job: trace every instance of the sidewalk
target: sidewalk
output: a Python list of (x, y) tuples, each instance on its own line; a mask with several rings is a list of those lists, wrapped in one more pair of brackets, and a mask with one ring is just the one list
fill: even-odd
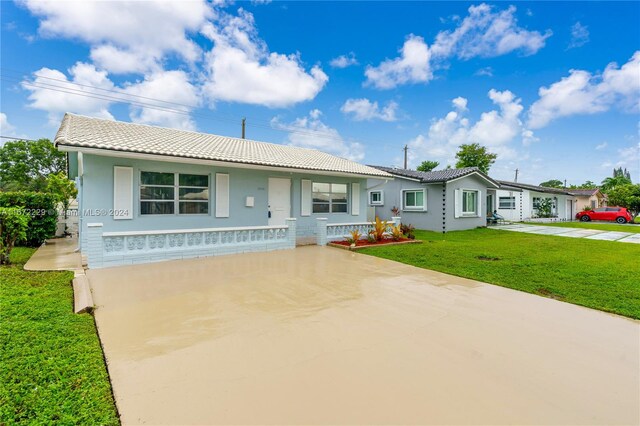
[(600, 230), (563, 227), (523, 224), (511, 224), (507, 225), (500, 225), (489, 228), (494, 229), (535, 234), (546, 235), (551, 235), (574, 238), (582, 238), (596, 240), (613, 241), (640, 244), (640, 233), (633, 233), (614, 231), (604, 231)]

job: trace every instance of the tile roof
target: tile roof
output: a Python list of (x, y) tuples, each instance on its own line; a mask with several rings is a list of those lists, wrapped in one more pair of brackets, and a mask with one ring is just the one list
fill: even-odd
[(435, 183), (448, 181), (468, 175), (475, 172), (479, 174), (484, 178), (499, 187), (499, 184), (491, 178), (482, 172), (476, 167), (471, 167), (456, 169), (446, 169), (428, 172), (423, 172), (414, 170), (395, 168), (380, 166), (370, 166), (389, 173), (393, 175), (420, 180), (421, 183)]
[(538, 192), (547, 193), (566, 195), (574, 195), (566, 189), (554, 188), (544, 187), (533, 185), (516, 182), (505, 181), (499, 180), (500, 187), (511, 187), (529, 190)]
[(577, 196), (591, 196), (599, 192), (599, 188), (595, 188), (591, 189), (570, 189), (569, 191), (573, 194)]
[(135, 153), (171, 156), (175, 157), (298, 169), (391, 178), (386, 172), (342, 158), (316, 150), (230, 137), (130, 123), (88, 117), (66, 113), (55, 138), (55, 146), (63, 146)]

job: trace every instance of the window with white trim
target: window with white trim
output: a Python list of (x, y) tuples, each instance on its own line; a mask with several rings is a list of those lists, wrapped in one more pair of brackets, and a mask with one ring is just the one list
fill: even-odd
[(512, 197), (499, 197), (499, 204), (498, 208), (501, 209), (509, 209), (514, 210), (516, 207), (516, 202), (515, 197), (511, 196)]
[(347, 213), (347, 184), (326, 183), (312, 182), (312, 213)]
[(140, 215), (189, 214), (208, 214), (209, 200), (209, 176), (205, 175), (174, 173), (152, 172), (142, 171), (140, 175)]
[(425, 204), (425, 194), (424, 190), (421, 189), (417, 190), (403, 190), (403, 210), (424, 210), (426, 205)]
[(369, 204), (372, 205), (383, 205), (383, 195), (382, 191), (370, 191), (369, 194)]
[(469, 216), (478, 216), (478, 191), (472, 190), (462, 190), (462, 214)]

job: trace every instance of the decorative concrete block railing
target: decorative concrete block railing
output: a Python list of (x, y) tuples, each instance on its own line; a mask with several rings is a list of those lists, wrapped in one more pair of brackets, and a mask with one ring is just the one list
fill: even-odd
[[(341, 240), (349, 236), (352, 231), (357, 229), (363, 236), (368, 235), (369, 231), (373, 230), (373, 226), (371, 222), (343, 223), (327, 223), (328, 219), (324, 218), (317, 218), (317, 231), (316, 235), (317, 239), (317, 244), (322, 246), (327, 244), (329, 241)], [(391, 225), (400, 225), (401, 217), (393, 217), (389, 223)]]
[(267, 226), (173, 230), (110, 232), (102, 232), (102, 224), (98, 223), (88, 224), (88, 242), (85, 250), (90, 268), (96, 268), (157, 261), (242, 253), (278, 250), (295, 248), (296, 240), (296, 218), (286, 219), (286, 224), (281, 226)]

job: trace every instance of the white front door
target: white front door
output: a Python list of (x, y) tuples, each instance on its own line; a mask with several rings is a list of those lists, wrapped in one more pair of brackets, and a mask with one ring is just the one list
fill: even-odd
[(285, 219), (290, 217), (291, 205), (290, 200), (291, 180), (284, 178), (269, 178), (268, 197), (269, 218), (268, 223), (270, 226), (283, 225), (285, 224)]
[(569, 220), (573, 220), (573, 201), (571, 200), (566, 200), (566, 219)]

